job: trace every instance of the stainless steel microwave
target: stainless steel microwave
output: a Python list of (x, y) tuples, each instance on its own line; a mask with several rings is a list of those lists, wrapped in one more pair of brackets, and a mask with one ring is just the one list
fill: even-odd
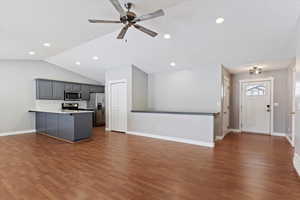
[(65, 92), (65, 95), (64, 100), (67, 101), (80, 101), (82, 98), (82, 94), (79, 92)]

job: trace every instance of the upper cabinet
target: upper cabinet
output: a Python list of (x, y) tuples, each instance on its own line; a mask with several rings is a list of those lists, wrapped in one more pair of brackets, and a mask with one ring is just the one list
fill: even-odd
[(36, 89), (37, 100), (38, 99), (43, 99), (48, 100), (53, 99), (53, 91), (52, 82), (54, 81), (46, 80), (37, 80)]
[(78, 83), (74, 83), (58, 81), (41, 79), (37, 79), (36, 82), (36, 98), (38, 99), (51, 100), (64, 100), (64, 95), (65, 91), (70, 92), (81, 92), (82, 94), (82, 100), (89, 100), (90, 98), (90, 93), (104, 93), (104, 86), (92, 85)]
[(90, 98), (90, 86), (88, 85), (83, 85), (81, 86), (82, 92), (82, 100), (84, 100), (88, 101)]
[(65, 91), (72, 92), (81, 92), (81, 84), (73, 83), (65, 83)]
[(53, 98), (51, 99), (58, 100), (64, 100), (64, 98), (65, 84), (63, 82), (53, 81), (52, 85), (53, 89)]

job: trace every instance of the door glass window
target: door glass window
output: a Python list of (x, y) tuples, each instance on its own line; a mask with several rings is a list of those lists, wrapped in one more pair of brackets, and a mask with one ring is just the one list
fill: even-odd
[(246, 95), (249, 96), (261, 96), (265, 95), (265, 91), (266, 89), (264, 85), (249, 85), (247, 86), (246, 87)]

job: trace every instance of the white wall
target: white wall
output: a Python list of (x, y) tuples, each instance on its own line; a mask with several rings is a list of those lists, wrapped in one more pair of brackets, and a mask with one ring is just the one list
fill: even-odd
[(133, 66), (132, 69), (132, 110), (147, 110), (148, 108), (148, 74), (141, 70), (137, 67)]
[(287, 133), (288, 105), (288, 91), (287, 87), (288, 81), (288, 69), (281, 69), (283, 70), (266, 71), (259, 75), (251, 75), (248, 73), (244, 73), (236, 74), (232, 75), (231, 89), (231, 100), (230, 123), (230, 127), (234, 129), (239, 129), (239, 106), (240, 84), (240, 80), (256, 79), (260, 78), (273, 77), (274, 79), (274, 103), (280, 104), (276, 107), (274, 107), (274, 132), (281, 133)]
[[(133, 107), (133, 98), (137, 95), (142, 95), (147, 93), (141, 91), (142, 87), (137, 90), (132, 90), (137, 86), (132, 84), (138, 84), (132, 80), (141, 80), (137, 83), (144, 82), (146, 77), (145, 74), (138, 72), (139, 73), (133, 72), (136, 67), (122, 67), (124, 68), (113, 69), (106, 72), (106, 87), (108, 87), (110, 81), (122, 80), (126, 80), (128, 87), (127, 91), (128, 109), (127, 122), (128, 132), (151, 134), (155, 135), (157, 137), (164, 137), (186, 140), (190, 140), (197, 141), (191, 143), (213, 146), (213, 139), (214, 135), (213, 130), (213, 116), (202, 116), (198, 115), (194, 116), (186, 115), (139, 113), (132, 113), (131, 111)], [(200, 106), (190, 110), (185, 109), (182, 111), (207, 112), (215, 112), (217, 109), (216, 102), (210, 102), (205, 100), (208, 98), (217, 101), (219, 93), (215, 92), (213, 97), (210, 95), (206, 96), (204, 95), (201, 99), (208, 104), (203, 109), (205, 110), (201, 110)], [(210, 81), (210, 89), (219, 88), (218, 91), (220, 91), (221, 76), (219, 72), (218, 76), (214, 74), (213, 78), (215, 77), (214, 81)], [(191, 96), (193, 92), (198, 94), (202, 87), (207, 87), (204, 81), (203, 83), (194, 88), (194, 91), (189, 91)], [(107, 119), (109, 119), (109, 109), (107, 112)], [(142, 93), (139, 94), (132, 94), (137, 91)], [(185, 101), (181, 101), (181, 105), (185, 105)], [(177, 92), (173, 95), (180, 95), (180, 92)], [(107, 128), (109, 128), (109, 120), (107, 121)], [(203, 74), (200, 75), (198, 79), (202, 78)], [(173, 104), (172, 99), (168, 104)], [(110, 96), (108, 91), (106, 97)], [(197, 84), (202, 81), (197, 80)], [(107, 105), (109, 105), (108, 98), (107, 99)], [(178, 108), (174, 111), (180, 111)], [(176, 75), (180, 76), (180, 72)], [(200, 70), (194, 70), (198, 72)], [(151, 96), (151, 93), (147, 94)], [(192, 72), (188, 73), (191, 75)], [(211, 107), (212, 109), (206, 108)], [(173, 127), (172, 129), (171, 123)]]
[(221, 66), (204, 66), (201, 67), (190, 69), (151, 74), (149, 76), (149, 108), (154, 110), (173, 111), (209, 112), (220, 112), (221, 76)]
[(52, 79), (66, 81), (82, 82), (83, 83), (99, 84), (98, 82), (91, 80), (80, 75), (66, 70), (54, 65), (41, 61), (0, 61), (0, 92), (1, 96), (0, 103), (0, 134), (13, 132), (33, 130), (35, 129), (35, 117), (33, 113), (28, 113), (28, 110), (35, 107), (36, 103), (35, 97), (36, 95), (35, 79), (38, 78)]
[(296, 169), (298, 169), (299, 176), (300, 174), (300, 18), (298, 19), (297, 30), (297, 35), (296, 40), (297, 45), (296, 60), (296, 110), (295, 129), (295, 153), (294, 164)]

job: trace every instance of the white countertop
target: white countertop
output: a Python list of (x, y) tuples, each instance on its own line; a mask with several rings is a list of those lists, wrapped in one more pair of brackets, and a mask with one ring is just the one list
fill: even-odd
[(42, 109), (38, 109), (34, 108), (36, 109), (30, 109), (29, 112), (38, 112), (49, 113), (64, 114), (74, 114), (89, 113), (93, 113), (93, 111), (76, 110), (52, 110)]

